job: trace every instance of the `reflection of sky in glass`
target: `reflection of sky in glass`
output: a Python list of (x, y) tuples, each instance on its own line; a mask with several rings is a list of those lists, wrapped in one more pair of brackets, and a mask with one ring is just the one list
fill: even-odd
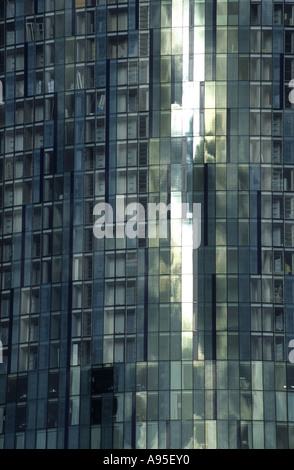
[[(204, 55), (205, 50), (204, 29), (204, 10), (203, 5), (195, 5), (194, 25), (199, 26), (193, 29), (193, 35), (190, 34), (189, 19), (183, 16), (183, 12), (189, 9), (182, 8), (185, 2), (178, 0), (173, 3), (173, 11), (172, 54), (176, 54), (182, 46), (183, 65), (182, 70), (182, 92), (181, 103), (172, 103), (171, 108), (171, 136), (194, 137), (196, 141), (200, 134), (200, 82), (204, 81), (204, 70), (205, 66)], [(182, 320), (182, 359), (192, 360), (193, 346), (194, 315), (193, 306), (195, 302), (193, 284), (197, 275), (197, 262), (193, 264), (193, 223), (192, 214), (182, 214), (177, 218), (171, 220), (171, 246), (181, 246), (181, 298)], [(171, 194), (171, 202), (180, 214), (184, 200), (186, 188), (189, 189), (183, 172), (182, 181), (182, 192)], [(213, 110), (209, 124), (215, 135), (215, 111)], [(187, 155), (185, 155), (183, 165), (187, 164)], [(189, 53), (193, 49), (193, 58)], [(195, 150), (196, 142), (193, 145)]]

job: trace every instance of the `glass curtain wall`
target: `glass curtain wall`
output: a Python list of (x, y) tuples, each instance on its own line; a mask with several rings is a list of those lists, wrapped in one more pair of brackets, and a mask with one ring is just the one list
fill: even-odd
[[(0, 366), (0, 448), (184, 449), (243, 448), (294, 448), (294, 374), (289, 345), (294, 336), (293, 263), (293, 108), (290, 82), (293, 76), (294, 2), (284, 0), (8, 0), (0, 4), (0, 168), (1, 232), (0, 339), (3, 346), (3, 362)], [(176, 215), (167, 215), (167, 237), (95, 239), (93, 207), (102, 201), (112, 205), (114, 216), (121, 216), (116, 204), (141, 203), (148, 218), (148, 204), (172, 204)], [(202, 205), (201, 246), (193, 250), (191, 217), (194, 202)]]

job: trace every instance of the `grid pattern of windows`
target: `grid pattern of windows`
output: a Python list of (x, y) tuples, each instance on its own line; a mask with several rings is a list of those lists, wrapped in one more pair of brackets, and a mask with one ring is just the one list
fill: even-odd
[[(3, 346), (3, 362), (0, 366), (0, 448), (268, 448), (294, 448), (294, 366), (289, 362), (289, 341), (294, 338), (294, 250), (293, 105), (289, 98), (289, 83), (294, 77), (294, 1), (284, 0), (19, 0), (5, 0), (0, 3), (0, 267), (0, 339)], [(167, 238), (95, 238), (93, 232), (93, 207), (98, 203), (110, 203), (116, 215), (116, 200), (142, 204), (147, 212), (148, 203), (202, 203), (202, 244), (196, 251), (188, 240), (190, 227), (181, 219), (167, 218)]]

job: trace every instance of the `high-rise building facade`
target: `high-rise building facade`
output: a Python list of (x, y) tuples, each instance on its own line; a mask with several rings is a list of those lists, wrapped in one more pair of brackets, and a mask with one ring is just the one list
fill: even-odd
[[(3, 0), (0, 4), (0, 176), (1, 191), (0, 406), (0, 448), (153, 449), (259, 449), (294, 448), (294, 312), (294, 117), (291, 81), (294, 77), (294, 0)], [(95, 237), (96, 205), (102, 203), (112, 207), (114, 216), (127, 224), (130, 215), (120, 209), (138, 203), (146, 210), (145, 236), (119, 237), (117, 225), (111, 236)], [(167, 214), (167, 236), (147, 237), (149, 204), (173, 205), (177, 215)], [(201, 246), (191, 243), (191, 216), (194, 204), (201, 205)], [(138, 220), (132, 231), (138, 233)]]

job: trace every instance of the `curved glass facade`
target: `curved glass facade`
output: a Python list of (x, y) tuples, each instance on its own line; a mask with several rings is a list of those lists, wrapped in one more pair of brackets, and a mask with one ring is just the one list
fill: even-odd
[[(145, 449), (294, 449), (294, 369), (291, 342), (294, 337), (294, 172), (292, 147), (294, 142), (293, 86), (294, 72), (294, 2), (284, 0), (6, 0), (0, 4), (0, 161), (1, 235), (0, 350), (0, 448)], [(120, 237), (117, 223), (112, 237), (95, 237), (95, 205), (110, 204), (115, 220), (127, 225), (130, 216), (125, 209), (130, 203), (140, 204), (146, 212), (145, 237)], [(167, 236), (147, 237), (150, 204), (173, 205), (176, 214), (167, 213)], [(201, 207), (201, 245), (197, 249), (191, 241), (193, 204)]]

